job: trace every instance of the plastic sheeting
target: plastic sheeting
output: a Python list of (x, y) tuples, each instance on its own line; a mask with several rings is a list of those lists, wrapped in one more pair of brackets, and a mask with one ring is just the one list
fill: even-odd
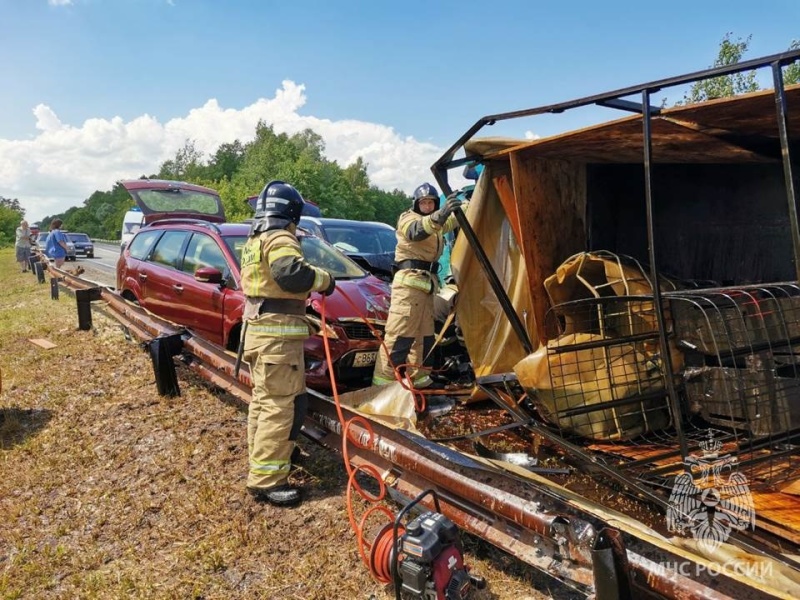
[[(482, 268), (464, 235), (459, 235), (452, 252), (451, 266), (459, 288), (457, 317), (477, 377), (498, 373), (511, 372), (514, 365), (527, 354), (514, 332), (494, 293)], [(532, 340), (533, 346), (538, 346), (526, 270), (519, 246), (494, 185), (495, 170), (492, 164), (487, 164), (479, 180), (470, 202), (467, 217), (495, 271)]]
[(413, 395), (398, 382), (362, 389), (340, 395), (339, 400), (341, 404), (394, 429), (401, 429), (419, 434), (416, 428), (416, 415)]

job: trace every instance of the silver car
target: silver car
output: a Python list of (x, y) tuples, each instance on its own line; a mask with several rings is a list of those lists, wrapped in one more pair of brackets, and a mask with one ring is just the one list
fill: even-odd
[[(36, 244), (43, 255), (44, 253), (49, 232), (44, 232), (39, 234), (36, 240)], [(67, 238), (67, 252), (66, 261), (76, 261), (76, 252), (74, 243)]]

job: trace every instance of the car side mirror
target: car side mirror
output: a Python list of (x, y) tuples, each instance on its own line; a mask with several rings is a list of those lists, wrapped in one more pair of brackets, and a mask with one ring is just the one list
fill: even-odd
[(197, 282), (220, 284), (223, 280), (223, 273), (214, 267), (200, 267), (194, 272), (194, 277)]

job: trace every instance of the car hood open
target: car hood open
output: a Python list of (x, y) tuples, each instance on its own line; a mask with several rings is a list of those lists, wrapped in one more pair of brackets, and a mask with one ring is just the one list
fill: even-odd
[(184, 182), (166, 180), (144, 179), (126, 180), (120, 182), (131, 195), (144, 216), (144, 223), (151, 223), (155, 221), (170, 218), (184, 218), (197, 219), (214, 223), (221, 223), (225, 222), (224, 208), (217, 192), (212, 189)]

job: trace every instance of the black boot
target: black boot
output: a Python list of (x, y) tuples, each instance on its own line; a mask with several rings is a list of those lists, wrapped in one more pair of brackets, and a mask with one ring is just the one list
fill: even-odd
[(257, 502), (268, 502), (276, 506), (282, 507), (295, 506), (299, 504), (302, 500), (300, 490), (287, 484), (266, 488), (247, 488), (249, 492)]

